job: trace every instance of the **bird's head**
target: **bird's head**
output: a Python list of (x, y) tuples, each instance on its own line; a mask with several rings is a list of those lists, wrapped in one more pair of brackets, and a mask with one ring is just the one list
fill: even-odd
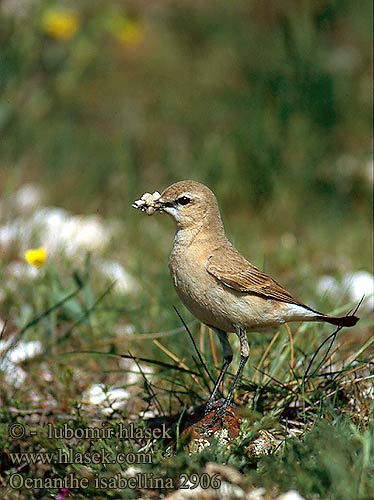
[(173, 184), (164, 190), (157, 201), (157, 205), (160, 210), (167, 213), (172, 216), (176, 223), (178, 228), (183, 229), (193, 226), (199, 226), (207, 224), (222, 224), (216, 198), (213, 192), (206, 186), (196, 181), (190, 180), (184, 180)]

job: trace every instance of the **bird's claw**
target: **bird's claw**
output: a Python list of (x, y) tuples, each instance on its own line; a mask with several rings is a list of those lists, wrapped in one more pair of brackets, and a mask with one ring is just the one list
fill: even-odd
[(217, 406), (218, 400), (211, 403), (208, 402), (205, 409), (204, 415), (205, 419), (211, 412), (216, 411), (210, 421), (203, 425), (207, 429), (211, 429), (215, 427), (218, 423), (220, 419), (221, 426), (223, 426), (225, 422), (226, 413), (229, 405), (224, 403), (219, 407), (215, 411), (215, 407)]
[(205, 407), (204, 413), (204, 417), (208, 417), (206, 416), (213, 411), (215, 406), (215, 401), (211, 402), (208, 402)]
[(218, 423), (219, 419), (222, 427), (223, 426), (225, 421), (226, 411), (228, 409), (224, 408), (226, 409), (220, 409), (216, 412), (211, 421), (212, 426), (214, 426)]

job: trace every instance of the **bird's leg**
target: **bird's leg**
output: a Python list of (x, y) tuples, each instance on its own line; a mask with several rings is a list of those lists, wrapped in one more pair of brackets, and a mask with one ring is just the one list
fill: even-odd
[(218, 418), (224, 419), (224, 417), (233, 397), (234, 391), (238, 383), (241, 374), (246, 363), (248, 359), (250, 350), (245, 329), (239, 326), (235, 328), (235, 329), (240, 341), (240, 363), (236, 374), (234, 380), (226, 397), (221, 407), (217, 411), (213, 419), (213, 423), (217, 421)]
[(221, 383), (230, 364), (231, 364), (233, 357), (233, 352), (231, 346), (229, 342), (227, 333), (221, 330), (216, 329), (222, 348), (223, 352), (224, 361), (219, 375), (212, 392), (206, 405), (204, 414), (207, 415), (214, 407), (215, 398), (218, 391)]

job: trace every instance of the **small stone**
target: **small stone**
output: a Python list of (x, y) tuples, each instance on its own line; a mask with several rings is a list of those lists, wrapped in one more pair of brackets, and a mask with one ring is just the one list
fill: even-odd
[(279, 440), (275, 436), (265, 429), (263, 429), (258, 431), (258, 437), (254, 440), (248, 445), (246, 450), (249, 457), (257, 459), (265, 455), (270, 455), (275, 449), (279, 444)]
[(291, 490), (287, 492), (279, 496), (278, 496), (276, 500), (305, 500), (298, 492), (294, 490)]
[(206, 471), (209, 475), (213, 476), (215, 474), (219, 474), (222, 480), (226, 481), (233, 484), (242, 485), (244, 477), (238, 470), (231, 466), (226, 465), (213, 462), (208, 462), (206, 465)]

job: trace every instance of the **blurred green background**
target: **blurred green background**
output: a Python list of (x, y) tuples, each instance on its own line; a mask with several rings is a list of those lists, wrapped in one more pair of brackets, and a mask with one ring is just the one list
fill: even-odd
[[(199, 370), (192, 344), (172, 306), (176, 305), (188, 324), (212, 375), (221, 361), (221, 349), (181, 304), (174, 291), (166, 265), (173, 238), (173, 223), (161, 214), (149, 218), (130, 207), (144, 192), (160, 191), (177, 180), (192, 178), (209, 185), (216, 192), (229, 238), (250, 261), (273, 276), (303, 302), (324, 312), (346, 314), (372, 286), (372, 17), (371, 0), (132, 0), (82, 0), (78, 1), (2, 0), (0, 4), (0, 411), (0, 449), (18, 449), (18, 441), (10, 442), (5, 425), (44, 407), (48, 418), (75, 415), (78, 426), (112, 404), (89, 400), (91, 388), (126, 388), (125, 404), (118, 409), (120, 418), (143, 418), (148, 409), (158, 416), (184, 410), (207, 400), (209, 389), (189, 375), (144, 361), (141, 368), (121, 356), (132, 355)], [(285, 327), (274, 336), (251, 334), (251, 358), (244, 375), (250, 395), (242, 407), (258, 430), (283, 424), (279, 409), (284, 405), (284, 436), (292, 420), (305, 434), (321, 417), (333, 422), (343, 414), (363, 429), (370, 425), (373, 404), (370, 391), (373, 357), (369, 314), (373, 296), (359, 310), (360, 324), (340, 335), (337, 349), (323, 343), (332, 330), (331, 325), (293, 325), (295, 348)], [(355, 493), (370, 491), (372, 437), (339, 426), (334, 434), (328, 427), (290, 449), (284, 460), (262, 465), (256, 483), (298, 488), (305, 495), (336, 499), (368, 498)], [(244, 447), (209, 447), (201, 460), (218, 461), (237, 464), (248, 474)], [(31, 182), (45, 193), (40, 207), (18, 207), (20, 188)], [(46, 246), (50, 254), (45, 266), (35, 270), (24, 261), (24, 250), (30, 246)], [(39, 355), (29, 355), (17, 376), (13, 346), (25, 350), (29, 340), (38, 342)], [(167, 468), (196, 471), (195, 463), (187, 453), (183, 465), (172, 457)], [(67, 252), (49, 249), (60, 236)], [(64, 476), (66, 467), (52, 467), (52, 474)], [(96, 239), (90, 256), (82, 244)], [(109, 285), (118, 274), (124, 288)], [(36, 232), (45, 223), (49, 240)], [(0, 473), (6, 476), (13, 466), (6, 462)], [(235, 360), (238, 364), (237, 339), (233, 338)]]
[[(371, 189), (372, 167), (371, 134), (372, 92), (371, 57), (372, 3), (366, 0), (270, 1), (100, 1), (58, 2), (6, 0), (1, 3), (0, 60), (0, 184), (3, 197), (27, 181), (42, 185), (48, 202), (78, 213), (97, 213), (106, 218), (122, 218), (116, 248), (120, 259), (141, 277), (167, 275), (166, 256), (171, 243), (172, 227), (161, 216), (149, 219), (131, 209), (131, 202), (145, 191), (161, 190), (174, 181), (192, 178), (208, 184), (217, 194), (229, 235), (249, 259), (292, 286), (294, 293), (306, 300), (317, 275), (371, 268)], [(165, 265), (160, 269), (159, 257)]]

